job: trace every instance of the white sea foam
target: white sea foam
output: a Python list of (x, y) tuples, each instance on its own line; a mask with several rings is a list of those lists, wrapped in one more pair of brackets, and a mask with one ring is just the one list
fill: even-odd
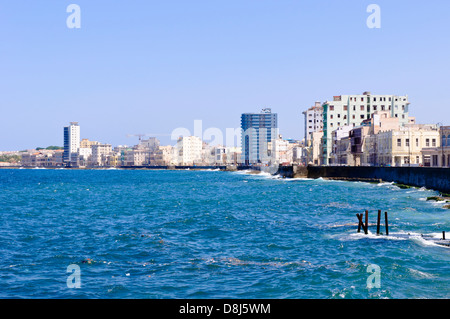
[(437, 277), (433, 274), (428, 273), (417, 270), (416, 269), (408, 268), (409, 272), (416, 277), (431, 279), (429, 278), (434, 278)]
[(340, 235), (340, 239), (345, 241), (350, 240), (359, 240), (363, 239), (378, 240), (388, 240), (399, 241), (410, 240), (424, 247), (439, 247), (450, 248), (447, 246), (440, 245), (435, 242), (440, 239), (442, 235), (441, 233), (432, 233), (424, 235), (416, 232), (404, 232), (402, 231), (390, 233), (388, 236), (384, 235), (377, 235), (369, 230), (367, 235), (362, 231), (359, 233), (354, 233), (348, 234), (348, 233), (344, 236)]

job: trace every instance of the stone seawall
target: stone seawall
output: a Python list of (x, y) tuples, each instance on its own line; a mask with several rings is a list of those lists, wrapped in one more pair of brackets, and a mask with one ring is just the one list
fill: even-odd
[(336, 179), (354, 181), (380, 181), (393, 182), (410, 186), (423, 187), (439, 191), (446, 194), (450, 194), (450, 168), (405, 167), (366, 167), (336, 166), (309, 166), (307, 167), (295, 166), (280, 167), (278, 174), (290, 178), (296, 177), (319, 178)]

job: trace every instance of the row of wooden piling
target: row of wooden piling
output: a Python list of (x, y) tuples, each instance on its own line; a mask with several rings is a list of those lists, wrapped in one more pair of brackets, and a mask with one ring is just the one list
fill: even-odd
[[(359, 214), (357, 213), (356, 215), (358, 219), (358, 229), (357, 231), (359, 234), (362, 228), (364, 232), (367, 236), (368, 232), (368, 226), (369, 228), (368, 218), (368, 210), (366, 210), (365, 213), (365, 224), (363, 221), (363, 213)], [(377, 223), (377, 230), (376, 234), (379, 235), (380, 233), (381, 211), (382, 210), (378, 210)], [(388, 213), (386, 212), (384, 213), (385, 219), (385, 225), (386, 235), (389, 235), (388, 218)]]

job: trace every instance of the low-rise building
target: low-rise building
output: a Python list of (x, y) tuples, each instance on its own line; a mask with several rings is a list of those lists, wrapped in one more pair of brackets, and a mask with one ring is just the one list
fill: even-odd
[[(440, 145), (435, 145), (432, 147), (426, 147), (422, 149), (421, 153), (422, 162), (423, 166), (428, 167), (450, 167), (450, 126), (440, 126), (438, 129), (439, 133), (439, 137)], [(433, 145), (433, 140), (431, 140), (431, 145)]]

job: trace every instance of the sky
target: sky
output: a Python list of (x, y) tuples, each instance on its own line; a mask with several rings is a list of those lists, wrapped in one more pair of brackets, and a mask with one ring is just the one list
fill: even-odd
[[(203, 130), (216, 127), (225, 133), (226, 128), (239, 128), (241, 114), (269, 108), (278, 114), (278, 125), (283, 138), (300, 139), (304, 137), (303, 112), (317, 101), (323, 102), (341, 94), (360, 94), (367, 91), (377, 94), (409, 95), (410, 116), (415, 116), (418, 123), (450, 125), (449, 109), (446, 95), (450, 86), (450, 21), (450, 1), (384, 0), (171, 0), (109, 0), (48, 0), (42, 1), (0, 0), (0, 151), (22, 150), (63, 144), (63, 127), (74, 121), (80, 122), (81, 137), (114, 145), (135, 145), (138, 141), (137, 133), (158, 137), (163, 145), (174, 144), (169, 135), (177, 128), (185, 128), (193, 132), (195, 120), (201, 120)], [(66, 10), (71, 3), (80, 7), (80, 28), (69, 28), (66, 21), (72, 13)], [(372, 13), (366, 10), (371, 3), (380, 7), (380, 28), (369, 28), (366, 21)]]

